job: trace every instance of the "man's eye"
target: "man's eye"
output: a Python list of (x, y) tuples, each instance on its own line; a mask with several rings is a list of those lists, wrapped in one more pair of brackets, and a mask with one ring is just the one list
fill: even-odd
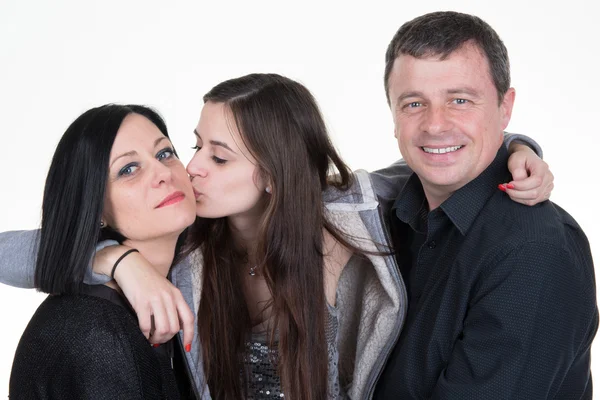
[(412, 102), (407, 104), (407, 107), (412, 108), (416, 108), (421, 106), (422, 104), (419, 102)]
[(464, 99), (456, 99), (453, 101), (457, 104), (464, 104), (468, 103), (468, 100)]

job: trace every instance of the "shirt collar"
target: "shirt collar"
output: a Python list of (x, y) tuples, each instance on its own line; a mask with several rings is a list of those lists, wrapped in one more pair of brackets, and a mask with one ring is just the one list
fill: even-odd
[(424, 219), (423, 214), (427, 215), (427, 204), (422, 185), (417, 175), (413, 172), (401, 190), (393, 205), (392, 209), (399, 220), (410, 225), (413, 230), (418, 231), (421, 224), (421, 219)]
[[(445, 201), (439, 207), (463, 235), (465, 235), (489, 199), (498, 189), (498, 184), (510, 181), (511, 177), (507, 168), (508, 152), (504, 145), (499, 149), (495, 158), (492, 162), (481, 174), (454, 193)], [(396, 212), (396, 216), (402, 221), (410, 225), (414, 230), (418, 224), (421, 209), (427, 205), (421, 182), (414, 172), (405, 184), (395, 202), (393, 208)]]

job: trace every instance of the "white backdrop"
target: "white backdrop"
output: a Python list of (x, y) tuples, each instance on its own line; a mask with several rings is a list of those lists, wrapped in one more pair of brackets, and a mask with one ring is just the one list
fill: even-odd
[[(491, 24), (503, 38), (511, 57), (513, 85), (518, 92), (509, 131), (527, 133), (539, 142), (554, 173), (556, 188), (551, 198), (570, 212), (587, 232), (596, 260), (600, 255), (600, 220), (592, 173), (598, 170), (595, 158), (600, 147), (597, 101), (599, 94), (600, 52), (597, 15), (591, 11), (593, 0), (473, 2), (455, 0), (340, 2), (226, 1), (84, 1), (0, 0), (0, 142), (4, 150), (1, 160), (0, 231), (36, 228), (39, 224), (44, 181), (57, 141), (71, 121), (86, 109), (109, 102), (148, 104), (157, 108), (166, 119), (172, 138), (185, 163), (190, 160), (194, 143), (192, 132), (199, 115), (202, 94), (222, 80), (252, 72), (277, 72), (299, 80), (312, 90), (321, 106), (337, 147), (352, 168), (379, 169), (400, 157), (382, 85), (385, 49), (400, 24), (425, 12), (449, 9), (476, 14)], [(29, 290), (15, 289), (0, 285), (0, 398), (7, 393), (12, 358), (21, 333), (44, 295)], [(597, 384), (600, 380), (600, 346), (595, 344), (593, 366)]]

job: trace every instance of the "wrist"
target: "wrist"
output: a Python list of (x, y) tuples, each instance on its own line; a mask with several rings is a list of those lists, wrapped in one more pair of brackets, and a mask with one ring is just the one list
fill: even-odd
[(117, 260), (114, 264), (111, 271), (110, 277), (114, 280), (115, 278), (115, 273), (121, 261), (130, 254), (139, 252), (137, 249), (133, 248), (124, 252)]
[(126, 252), (132, 249), (131, 247), (123, 245), (116, 245), (107, 247), (101, 250), (96, 253), (93, 265), (93, 269), (95, 273), (104, 275), (110, 277), (113, 268), (118, 259)]
[(509, 154), (512, 154), (519, 151), (527, 151), (535, 154), (535, 152), (526, 144), (518, 140), (512, 140), (508, 148)]

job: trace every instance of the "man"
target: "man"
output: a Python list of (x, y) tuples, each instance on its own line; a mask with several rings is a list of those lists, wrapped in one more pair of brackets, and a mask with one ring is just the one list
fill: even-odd
[(393, 206), (391, 228), (398, 261), (407, 289), (409, 308), (403, 331), (378, 382), (375, 399), (589, 399), (593, 395), (590, 368), (590, 347), (598, 325), (593, 265), (588, 240), (573, 218), (549, 200), (533, 208), (509, 200), (505, 192), (510, 176), (506, 168), (508, 154), (502, 143), (502, 134), (510, 119), (516, 92), (510, 85), (509, 61), (505, 46), (494, 30), (478, 17), (452, 12), (437, 12), (424, 15), (404, 24), (390, 43), (386, 56), (385, 86), (395, 125), (395, 133), (402, 156), (414, 172), (402, 189)]

